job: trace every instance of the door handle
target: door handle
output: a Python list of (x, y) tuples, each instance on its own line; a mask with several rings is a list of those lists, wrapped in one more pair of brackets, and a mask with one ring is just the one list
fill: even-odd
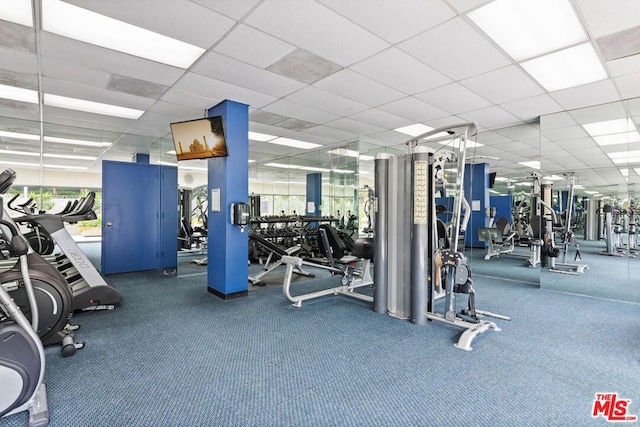
[(110, 227), (112, 226), (112, 223), (111, 222), (107, 222), (107, 226)]

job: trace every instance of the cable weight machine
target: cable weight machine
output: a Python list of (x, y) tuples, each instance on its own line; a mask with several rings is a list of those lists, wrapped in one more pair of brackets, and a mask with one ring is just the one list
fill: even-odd
[[(457, 348), (470, 351), (472, 339), (488, 330), (501, 331), (496, 324), (483, 318), (488, 316), (510, 321), (508, 317), (475, 309), (475, 291), (465, 256), (458, 249), (458, 236), (465, 226), (461, 221), (466, 146), (468, 138), (475, 135), (477, 131), (474, 124), (462, 124), (456, 126), (437, 129), (406, 141), (410, 151), (407, 155), (394, 156), (384, 152), (378, 155), (375, 162), (375, 194), (376, 204), (374, 252), (375, 256), (374, 271), (374, 310), (397, 318), (408, 319), (415, 324), (424, 325), (429, 320), (456, 326), (465, 330), (455, 344)], [(447, 157), (457, 160), (456, 181), (452, 192), (454, 199), (450, 233), (444, 237), (438, 234), (434, 200), (436, 172), (443, 169), (439, 161)], [(432, 153), (419, 142), (442, 132), (446, 132), (447, 139), (458, 145), (452, 156), (443, 156), (439, 153)], [(456, 298), (462, 294), (467, 294), (467, 309), (456, 312)], [(448, 241), (447, 249), (439, 249), (438, 241)], [(443, 307), (438, 307), (440, 299), (444, 299)]]

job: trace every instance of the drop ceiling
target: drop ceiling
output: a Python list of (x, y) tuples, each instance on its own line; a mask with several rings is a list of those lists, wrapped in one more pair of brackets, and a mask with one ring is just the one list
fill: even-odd
[[(115, 105), (144, 112), (136, 120), (0, 98), (0, 131), (111, 143), (108, 147), (76, 146), (44, 141), (43, 153), (79, 156), (67, 159), (48, 156), (41, 159), (46, 168), (99, 173), (101, 160), (130, 161), (134, 153), (150, 154), (152, 161), (174, 161), (169, 123), (203, 117), (205, 110), (226, 98), (250, 105), (250, 131), (320, 144), (313, 154), (305, 150), (250, 140), (251, 168), (269, 169), (262, 165), (292, 156), (315, 159), (321, 166), (331, 161), (329, 149), (359, 141), (363, 152), (393, 151), (409, 137), (394, 130), (417, 122), (433, 128), (471, 121), (478, 125), (480, 146), (468, 155), (475, 162), (488, 162), (498, 175), (514, 179), (535, 171), (518, 163), (540, 159), (542, 175), (575, 172), (584, 187), (624, 185), (638, 176), (630, 164), (627, 178), (581, 126), (619, 113), (630, 116), (637, 129), (640, 113), (621, 101), (640, 97), (640, 47), (635, 37), (640, 31), (640, 2), (632, 0), (568, 0), (606, 75), (595, 82), (549, 92), (472, 20), (470, 14), (491, 2), (486, 0), (349, 0), (143, 0), (133, 1), (71, 0), (64, 2), (204, 49), (204, 53), (186, 70), (44, 31), (38, 24), (43, 20), (37, 15), (35, 27), (0, 19), (0, 84), (49, 94)], [(18, 165), (34, 161), (10, 151), (40, 151), (39, 142), (0, 136), (0, 162)], [(11, 7), (21, 0), (0, 1), (0, 10)], [(27, 0), (39, 14), (42, 0)], [(617, 105), (622, 111), (606, 107), (602, 104)]]

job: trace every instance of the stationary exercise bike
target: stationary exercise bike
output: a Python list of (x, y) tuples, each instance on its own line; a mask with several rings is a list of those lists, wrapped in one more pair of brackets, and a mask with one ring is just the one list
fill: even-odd
[(37, 299), (30, 279), (27, 255), (29, 248), (28, 243), (11, 222), (2, 220), (0, 216), (0, 224), (11, 233), (7, 247), (12, 256), (19, 256), (20, 270), (30, 310), (34, 314), (30, 323), (17, 304), (12, 299), (9, 291), (18, 287), (18, 282), (4, 281), (0, 286), (0, 312), (3, 316), (0, 322), (0, 384), (2, 384), (2, 393), (0, 397), (0, 417), (24, 411), (29, 411), (29, 427), (36, 427), (48, 425), (49, 417), (45, 386), (43, 382), (45, 367), (45, 357), (43, 345), (37, 333), (39, 320), (38, 316)]
[[(76, 350), (84, 347), (84, 342), (74, 342), (73, 332), (78, 326), (69, 324), (72, 312), (72, 292), (57, 269), (47, 262), (27, 244), (27, 253), (24, 255), (37, 302), (39, 319), (37, 331), (44, 346), (60, 344), (62, 355), (66, 357), (75, 354)], [(10, 295), (26, 317), (30, 319), (34, 312), (29, 300), (29, 296), (23, 278), (22, 258), (13, 267), (0, 273), (0, 285), (10, 287)], [(19, 228), (9, 216), (0, 201), (0, 218), (3, 222), (0, 226), (0, 235), (4, 236), (5, 240), (12, 239), (14, 228), (19, 235)], [(8, 169), (0, 173), (0, 195), (7, 192), (16, 178), (15, 171)]]

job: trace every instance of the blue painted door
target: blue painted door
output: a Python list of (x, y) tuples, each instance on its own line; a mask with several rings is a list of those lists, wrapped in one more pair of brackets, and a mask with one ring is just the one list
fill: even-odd
[(178, 248), (177, 241), (178, 219), (178, 185), (177, 168), (172, 166), (159, 166), (160, 170), (160, 236), (159, 263), (157, 268), (170, 269), (177, 269), (177, 254)]
[(101, 269), (103, 274), (109, 274), (154, 269), (158, 268), (160, 192), (160, 170), (157, 165), (103, 161), (102, 187), (103, 193), (102, 244)]

